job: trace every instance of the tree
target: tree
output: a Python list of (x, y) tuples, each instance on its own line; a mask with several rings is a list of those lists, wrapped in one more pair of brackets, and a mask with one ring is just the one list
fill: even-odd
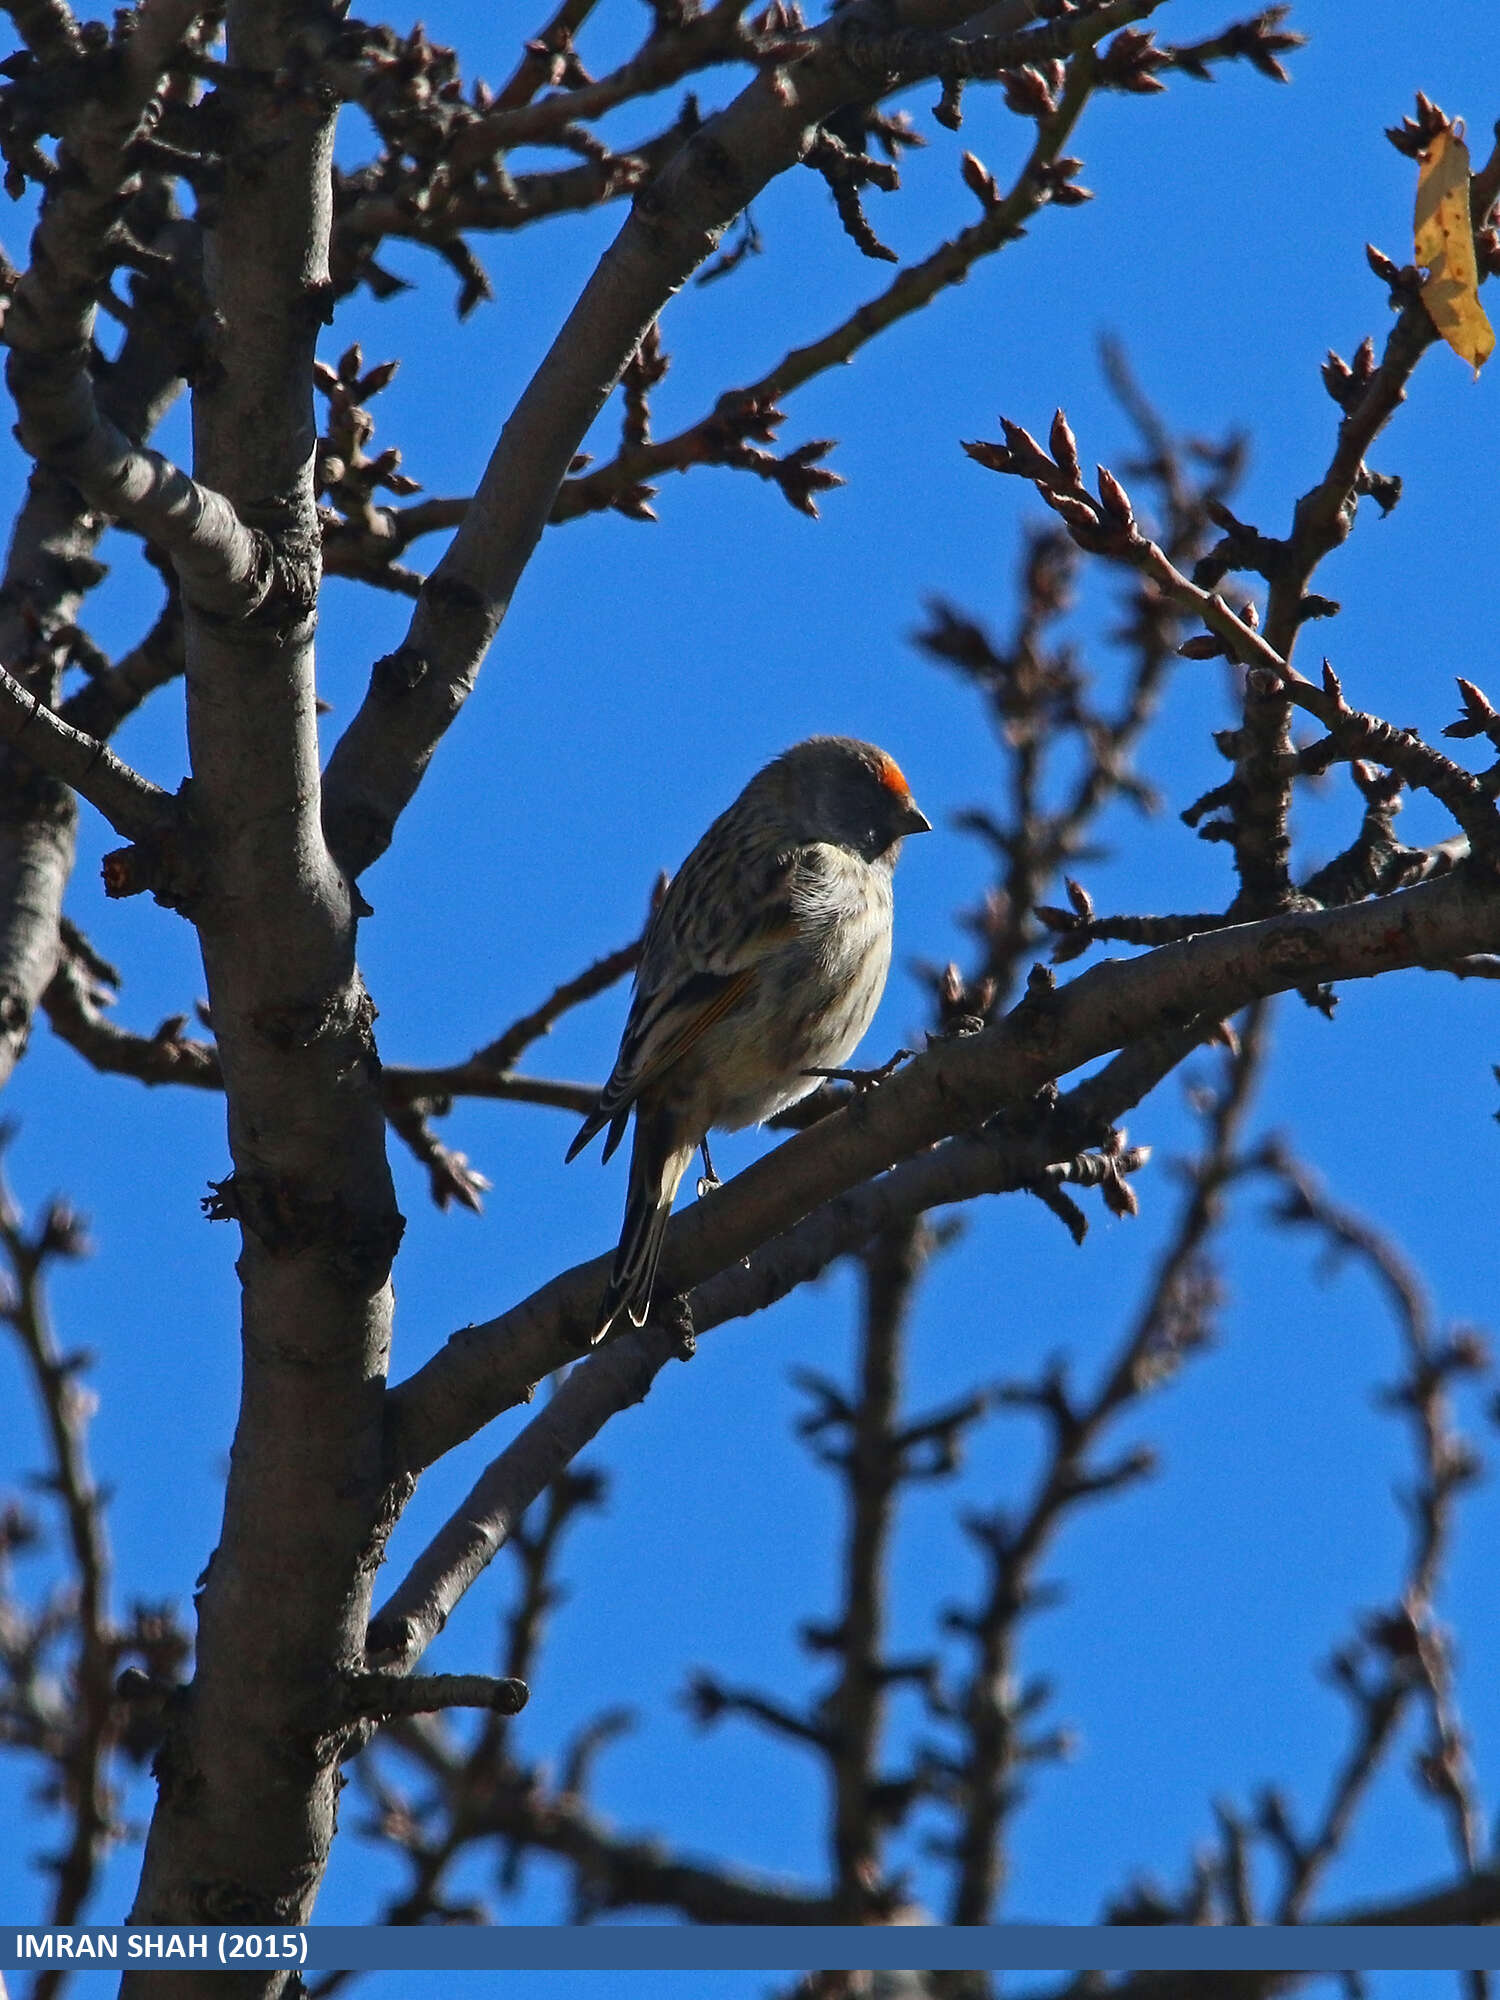
[[(1413, 1542), (1404, 1585), (1337, 1658), (1355, 1730), (1325, 1815), (1300, 1827), (1283, 1801), (1222, 1811), (1218, 1846), (1180, 1895), (1135, 1899), (1130, 1915), (1307, 1915), (1356, 1805), (1410, 1716), (1458, 1857), (1443, 1914), (1492, 1916), (1495, 1900), (1434, 1592), (1472, 1455), (1454, 1430), (1453, 1392), (1488, 1366), (1481, 1343), (1437, 1324), (1398, 1252), (1246, 1123), (1275, 995), (1331, 1013), (1335, 986), (1420, 968), (1470, 978), (1494, 973), (1496, 783), (1293, 657), (1304, 625), (1338, 609), (1311, 585), (1362, 513), (1390, 510), (1400, 485), (1365, 462), (1438, 334), (1433, 293), (1401, 258), (1370, 258), (1395, 313), (1387, 336), (1325, 366), (1335, 439), (1280, 538), (1230, 512), (1242, 450), (1178, 442), (1114, 352), (1108, 370), (1138, 435), (1139, 464), (1087, 481), (1068, 420), (967, 447), (979, 467), (1032, 485), (1055, 519), (1027, 542), (1014, 636), (996, 642), (967, 610), (935, 605), (920, 641), (1000, 723), (1003, 789), (968, 821), (994, 857), (971, 960), (930, 974), (928, 1047), (809, 1099), (796, 1133), (672, 1225), (654, 1319), (588, 1352), (601, 1259), (570, 1268), (387, 1382), (401, 1221), (385, 1149), (387, 1128), (421, 1161), (438, 1205), (477, 1208), (485, 1183), (437, 1126), (466, 1095), (581, 1110), (589, 1093), (517, 1068), (542, 1033), (630, 971), (632, 946), (601, 957), (462, 1063), (381, 1064), (355, 940), (371, 912), (360, 883), (395, 842), (548, 526), (594, 512), (649, 516), (654, 478), (706, 464), (751, 470), (806, 514), (836, 481), (824, 442), (774, 452), (785, 397), (926, 305), (1046, 209), (1086, 201), (1067, 145), (1093, 99), (1142, 96), (1239, 60), (1275, 79), (1297, 38), (1276, 9), (1195, 41), (1156, 42), (1152, 0), (966, 9), (956, 0), (851, 6), (810, 27), (793, 8), (654, 6), (641, 43), (593, 79), (572, 44), (590, 10), (566, 0), (496, 93), (465, 84), (448, 49), (311, 4), (213, 14), (154, 0), (109, 28), (17, 3), (4, 141), (12, 192), (40, 191), (28, 269), (6, 274), (8, 377), (33, 472), (11, 546), (4, 605), (3, 1028), (13, 1067), (37, 1012), (97, 1070), (223, 1094), (232, 1160), (206, 1207), (238, 1232), (243, 1388), (220, 1533), (189, 1636), (169, 1611), (113, 1606), (77, 1359), (49, 1333), (42, 1280), (80, 1245), (70, 1210), (4, 1218), (9, 1317), (40, 1395), (77, 1593), (31, 1609), (9, 1596), (7, 1736), (54, 1767), (70, 1828), (53, 1914), (78, 1913), (114, 1831), (113, 1760), (149, 1753), (159, 1786), (133, 1915), (151, 1922), (305, 1918), (329, 1861), (342, 1768), (367, 1750), (382, 1837), (409, 1860), (400, 1916), (458, 1915), (446, 1877), (472, 1843), (563, 1857), (578, 1914), (639, 1904), (702, 1919), (884, 1921), (908, 1908), (890, 1843), (936, 1818), (948, 1851), (942, 1893), (957, 1922), (994, 1914), (1022, 1772), (1063, 1750), (1015, 1663), (1050, 1538), (1084, 1500), (1125, 1490), (1149, 1469), (1141, 1447), (1108, 1455), (1113, 1423), (1206, 1344), (1209, 1240), (1230, 1189), (1268, 1181), (1292, 1223), (1367, 1261), (1394, 1293), (1405, 1346), (1397, 1399), (1417, 1438)], [(741, 1714), (822, 1760), (832, 1798), (828, 1882), (798, 1893), (613, 1835), (585, 1801), (587, 1774), (616, 1727), (607, 1707), (551, 1783), (526, 1764), (510, 1722), (532, 1673), (563, 1531), (599, 1490), (577, 1455), (703, 1334), (801, 1288), (843, 1259), (863, 1286), (855, 1387), (810, 1373), (806, 1436), (844, 1483), (848, 1530), (840, 1612), (807, 1634), (827, 1681), (805, 1708), (705, 1674), (691, 1692), (702, 1720)], [(948, 1207), (1026, 1191), (1082, 1235), (1076, 1186), (1125, 1216), (1145, 1154), (1119, 1126), (1164, 1078), (1220, 1047), (1183, 1205), (1107, 1368), (1086, 1385), (1056, 1362), (912, 1415), (899, 1396), (903, 1328)], [(748, 205), (798, 163), (814, 167), (864, 256), (894, 263), (865, 212), (919, 137), (892, 99), (920, 83), (954, 129), (969, 90), (1002, 97), (1027, 146), (1009, 183), (962, 156), (980, 216), (824, 333), (663, 441), (651, 435), (671, 295), (705, 266), (732, 286), (756, 245)], [(401, 287), (382, 259), (401, 238), (436, 250), (458, 276), (460, 314), (488, 295), (472, 237), (629, 202), (623, 221), (513, 406), (472, 496), (419, 500), (370, 411), (394, 373), (324, 327)], [(1147, 798), (1134, 758), (1182, 649), (1230, 663), (1236, 725), (1217, 739), (1230, 770), (1184, 816), (1232, 853), (1235, 883), (1212, 909), (1110, 913), (1079, 883), (1112, 810)], [(951, 1648), (893, 1658), (882, 1609), (895, 1508), (1000, 1407), (1036, 1411), (1046, 1442), (1029, 1502), (968, 1521), (984, 1583), (950, 1615)], [(103, 887), (185, 917), (203, 952), (207, 1041), (178, 1016), (144, 1037), (109, 1018), (117, 974), (62, 911), (78, 795), (115, 830)], [(410, 623), (320, 761), (312, 638), (325, 576), (412, 600)], [(447, 1617), (506, 1542), (523, 1578), (502, 1676), (419, 1671)], [(556, 1377), (426, 1545), (378, 1580), (381, 1557), (421, 1478)], [(138, 645), (102, 647), (82, 623), (111, 522), (160, 579), (164, 601)], [(1060, 640), (1083, 564), (1124, 581), (1123, 679), (1106, 684)], [(137, 705), (171, 703), (183, 676), (190, 776), (173, 794), (106, 746)], [(1293, 866), (1289, 816), (1318, 777), (1349, 772), (1360, 805), (1332, 862)], [(600, 119), (732, 63), (751, 74), (708, 115), (690, 98), (629, 145), (599, 137)], [(1447, 249), (1492, 270), (1500, 155), (1480, 165)], [(1425, 98), (1392, 136), (1408, 162), (1454, 153), (1452, 123)], [(192, 389), (192, 475), (147, 444), (183, 383)], [(889, 1712), (912, 1689), (929, 1705), (928, 1743), (887, 1766)], [(1453, 735), (1500, 744), (1495, 711), (1468, 680)], [(1393, 828), (1404, 792), (1437, 802), (1443, 825), (1411, 846)], [(333, 151), (342, 106), (364, 113), (377, 149), (360, 165)], [(602, 466), (579, 454), (617, 386), (623, 439)], [(1073, 975), (1046, 967), (1110, 942), (1136, 949)], [(425, 577), (403, 560), (421, 535), (452, 533)], [(474, 1736), (423, 1719), (462, 1705), (489, 1711)], [(562, 172), (512, 170), (536, 146), (577, 155)], [(1249, 1857), (1260, 1841), (1282, 1864), (1268, 1902)], [(398, 1758), (414, 1759), (430, 1797), (402, 1794)], [(99, 311), (124, 328), (107, 355)]]

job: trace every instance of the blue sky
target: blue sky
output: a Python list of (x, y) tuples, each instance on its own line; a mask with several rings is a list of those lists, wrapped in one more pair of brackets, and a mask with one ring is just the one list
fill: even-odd
[[(1254, 457), (1236, 512), (1275, 533), (1326, 461), (1336, 420), (1317, 363), (1388, 323), (1363, 243), (1408, 256), (1414, 170), (1381, 137), (1421, 87), (1483, 137), (1497, 113), (1489, 6), (1341, 6), (1309, 0), (1290, 90), (1243, 71), (1092, 106), (1075, 141), (1095, 203), (1039, 215), (1027, 236), (920, 317), (791, 400), (783, 445), (836, 436), (844, 488), (810, 524), (759, 481), (711, 470), (664, 483), (653, 528), (605, 516), (548, 532), (472, 699), (366, 891), (376, 908), (360, 951), (388, 1060), (456, 1059), (638, 926), (647, 891), (767, 755), (819, 728), (869, 735), (897, 754), (939, 833), (909, 848), (898, 880), (897, 969), (866, 1049), (878, 1061), (920, 1026), (924, 1002), (904, 963), (967, 955), (956, 914), (982, 890), (986, 859), (950, 817), (993, 792), (1000, 766), (974, 699), (908, 644), (926, 596), (942, 594), (1007, 631), (1025, 492), (972, 466), (958, 442), (1068, 407), (1086, 461), (1128, 456), (1128, 431), (1102, 386), (1096, 342), (1113, 331), (1176, 429), (1251, 432)], [(1085, 1923), (1140, 1871), (1174, 1883), (1213, 1826), (1211, 1804), (1280, 1781), (1310, 1816), (1344, 1741), (1342, 1712), (1314, 1666), (1400, 1579), (1405, 1439), (1370, 1399), (1398, 1364), (1395, 1335), (1363, 1277), (1315, 1283), (1310, 1248), (1266, 1228), (1246, 1196), (1228, 1238), (1220, 1348), (1120, 1433), (1161, 1449), (1158, 1479), (1076, 1521), (1050, 1566), (1067, 1596), (1031, 1626), (1024, 1665), (1056, 1680), (1055, 1716), (1078, 1732), (1075, 1760), (1042, 1776), (1016, 1835), (1007, 1917)], [(590, 1454), (610, 1474), (609, 1508), (580, 1528), (522, 1741), (544, 1760), (598, 1709), (625, 1702), (640, 1723), (601, 1763), (597, 1803), (626, 1827), (801, 1881), (822, 1867), (823, 1797), (806, 1762), (734, 1725), (696, 1735), (673, 1700), (695, 1664), (796, 1700), (817, 1685), (793, 1629), (831, 1606), (842, 1527), (834, 1491), (790, 1441), (793, 1366), (840, 1374), (851, 1356), (853, 1283), (840, 1271), (775, 1313), (713, 1334)], [(60, 1188), (92, 1217), (97, 1253), (55, 1286), (61, 1335), (96, 1350), (95, 1465), (109, 1483), (120, 1596), (186, 1600), (213, 1543), (237, 1388), (232, 1234), (200, 1220), (198, 1198), (228, 1165), (219, 1103), (92, 1076), (42, 1028), (9, 1094), (11, 1178), (28, 1204)], [(1344, 993), (1335, 1025), (1286, 1006), (1258, 1124), (1283, 1128), (1344, 1200), (1400, 1234), (1448, 1319), (1495, 1322), (1493, 992), (1413, 975)], [(1454, 672), (1499, 691), (1490, 600), (1497, 518), (1495, 385), (1435, 350), (1373, 461), (1407, 483), (1389, 521), (1369, 510), (1316, 586), (1346, 606), (1319, 634), (1355, 702), (1435, 734), (1455, 713)], [(1174, 1081), (1131, 1121), (1156, 1150), (1136, 1223), (1092, 1217), (1082, 1251), (1033, 1203), (990, 1203), (925, 1286), (914, 1322), (909, 1394), (919, 1407), (1062, 1350), (1095, 1367), (1174, 1214), (1169, 1160), (1190, 1135)], [(421, 286), (384, 307), (351, 301), (325, 345), (407, 360), (374, 414), (429, 493), (471, 488), (499, 424), (620, 217), (614, 211), (479, 247), (498, 296), (459, 327), (447, 269), (398, 245), (386, 260)], [(561, 1162), (572, 1124), (551, 1111), (471, 1104), (444, 1129), (497, 1184), (482, 1218), (433, 1212), (419, 1171), (395, 1153), (408, 1234), (399, 1267), (396, 1373), (616, 1236), (624, 1172)], [(674, 365), (653, 406), (663, 436), (884, 285), (839, 231), (821, 182), (799, 173), (755, 205), (766, 251), (727, 283), (683, 294), (662, 322)], [(1216, 667), (1186, 667), (1143, 759), (1169, 809), (1144, 829), (1122, 812), (1106, 828), (1130, 853), (1086, 872), (1101, 908), (1212, 908), (1228, 895), (1226, 851), (1193, 841), (1174, 815), (1222, 772), (1207, 731), (1228, 721)], [(1021, 1490), (1034, 1440), (1009, 1420), (978, 1435), (960, 1483), (919, 1493), (902, 1519), (893, 1602), (896, 1651), (928, 1641), (935, 1607), (975, 1586), (954, 1513)], [(120, 1018), (146, 1031), (203, 991), (190, 931), (152, 905), (102, 901), (96, 861), (114, 839), (86, 810), (70, 914), (126, 975)], [(1461, 1635), (1460, 1685), (1480, 1773), (1500, 1768), (1493, 1548), (1500, 1512), (1492, 1484), (1467, 1503), (1443, 1609)], [(1450, 1868), (1438, 1816), (1411, 1796), (1404, 1745), (1326, 1885), (1327, 1904), (1421, 1886)], [(932, 142), (870, 214), (903, 259), (920, 256), (975, 213), (923, 90), (911, 102)], [(329, 585), (319, 641), (329, 743), (407, 618), (403, 601)], [(531, 1059), (545, 1073), (597, 1079), (609, 1067), (625, 1004), (617, 992), (569, 1020)], [(392, 1547), (397, 1572), (509, 1433), (503, 1421), (430, 1475)], [(423, 18), (494, 81), (532, 20), (450, 0)], [(398, 1877), (383, 1854), (345, 1835), (318, 1910), (323, 1921), (365, 1921)], [(11, 1758), (0, 1764), (0, 1814), (25, 1832), (0, 1844), (0, 1910), (39, 1909), (25, 1854), (45, 1832)], [(433, 1656), (436, 1667), (489, 1668), (510, 1580), (502, 1564), (470, 1596)], [(184, 771), (179, 698), (168, 690), (123, 732), (120, 749), (169, 787)], [(154, 609), (121, 542), (89, 629), (123, 650)], [(16, 1364), (0, 1350), (0, 1488), (14, 1488), (38, 1457)], [(974, 91), (961, 141), (1005, 179), (1024, 134)], [(1298, 825), (1308, 863), (1342, 845), (1354, 815), (1336, 787)], [(510, 1915), (546, 1923), (563, 1913), (557, 1874), (538, 1863)], [(1233, 8), (1182, 0), (1157, 17), (1163, 41), (1218, 28)], [(1085, 589), (1076, 629), (1103, 675), (1110, 589)], [(128, 1908), (137, 1853), (114, 1858), (93, 1912), (106, 1921)], [(754, 1133), (715, 1147), (722, 1173), (762, 1150)], [(7, 444), (0, 501), (13, 502), (24, 473)], [(485, 1894), (491, 1871), (478, 1859), (458, 1879)], [(1408, 839), (1444, 830), (1413, 806)], [(515, 2000), (553, 1989), (511, 1977)]]

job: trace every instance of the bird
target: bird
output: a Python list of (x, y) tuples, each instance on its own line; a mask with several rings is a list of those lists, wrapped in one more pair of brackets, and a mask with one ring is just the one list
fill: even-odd
[(616, 1151), (633, 1109), (635, 1125), (622, 1233), (594, 1323), (593, 1344), (601, 1342), (623, 1312), (636, 1327), (647, 1319), (665, 1229), (680, 1181), (699, 1147), (712, 1185), (707, 1134), (761, 1123), (818, 1088), (822, 1072), (839, 1069), (860, 1041), (878, 1007), (891, 959), (894, 868), (905, 836), (932, 830), (895, 758), (871, 743), (825, 734), (797, 743), (762, 768), (704, 834), (670, 883), (647, 925), (617, 1062), (565, 1156), (570, 1162), (607, 1126), (602, 1162)]

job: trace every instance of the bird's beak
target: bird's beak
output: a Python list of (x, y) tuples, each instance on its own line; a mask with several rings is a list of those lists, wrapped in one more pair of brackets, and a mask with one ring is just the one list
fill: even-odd
[(913, 802), (908, 808), (903, 818), (902, 827), (903, 834), (916, 834), (932, 831), (931, 823)]

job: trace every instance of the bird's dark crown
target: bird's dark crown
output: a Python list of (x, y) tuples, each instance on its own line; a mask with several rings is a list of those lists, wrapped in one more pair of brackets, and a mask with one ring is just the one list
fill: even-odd
[(794, 745), (761, 771), (750, 787), (763, 793), (808, 829), (805, 837), (847, 847), (869, 860), (896, 851), (903, 836), (930, 828), (917, 807), (905, 777), (893, 758), (873, 744), (842, 736), (817, 736)]

